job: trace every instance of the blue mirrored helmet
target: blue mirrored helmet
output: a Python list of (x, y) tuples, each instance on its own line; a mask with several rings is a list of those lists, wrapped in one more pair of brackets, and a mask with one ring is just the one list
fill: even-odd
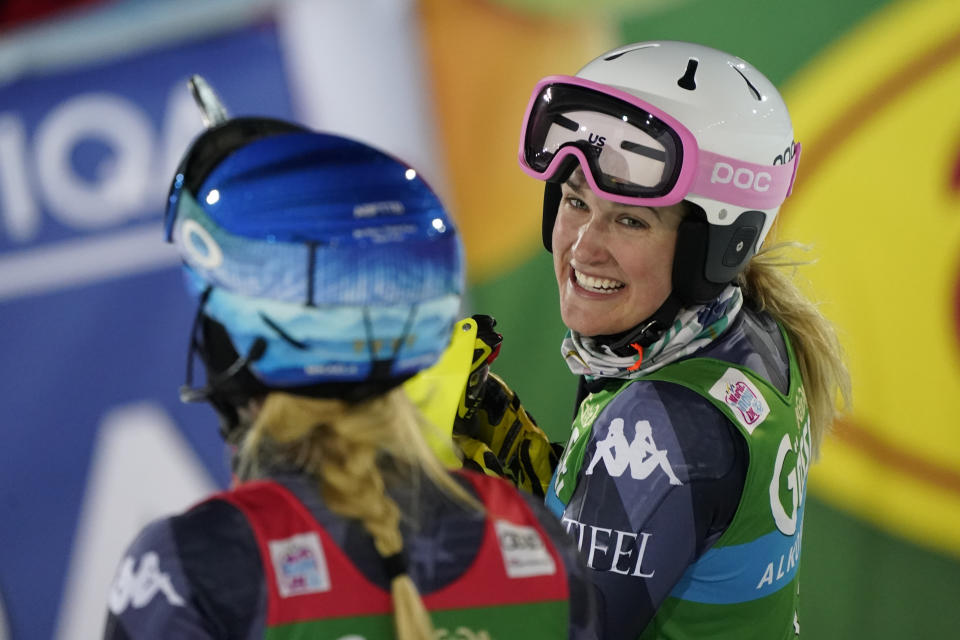
[(182, 255), (188, 286), (200, 304), (192, 344), (207, 367), (207, 387), (184, 399), (210, 399), (211, 391), (248, 397), (272, 388), (310, 395), (351, 395), (344, 390), (364, 388), (375, 391), (389, 388), (435, 362), (446, 348), (458, 313), (464, 284), (463, 250), (453, 223), (434, 192), (413, 168), (396, 158), (363, 143), (337, 135), (313, 132), (282, 121), (237, 117), (202, 133), (185, 157), (173, 181), (165, 221), (166, 235)]

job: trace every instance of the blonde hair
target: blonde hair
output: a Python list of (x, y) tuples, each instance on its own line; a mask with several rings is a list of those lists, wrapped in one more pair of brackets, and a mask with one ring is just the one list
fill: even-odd
[(851, 404), (851, 384), (842, 347), (834, 327), (820, 312), (816, 304), (803, 294), (793, 279), (796, 267), (810, 262), (792, 260), (787, 254), (788, 249), (809, 250), (805, 246), (795, 243), (780, 243), (762, 249), (752, 258), (744, 272), (737, 278), (747, 303), (759, 310), (766, 310), (785, 328), (796, 355), (810, 413), (812, 447), (814, 458), (837, 416)]
[[(370, 534), (381, 557), (386, 558), (402, 552), (404, 545), (399, 526), (402, 514), (397, 504), (386, 492), (386, 484), (380, 467), (384, 453), (411, 473), (410, 480), (415, 483), (421, 473), (442, 491), (468, 507), (482, 509), (481, 505), (448, 474), (424, 440), (420, 415), (402, 390), (396, 389), (358, 404), (351, 404), (335, 399), (316, 399), (276, 392), (268, 394), (238, 452), (239, 476), (244, 479), (261, 475), (265, 467), (279, 463), (293, 465), (316, 478), (325, 503), (330, 510), (344, 517), (359, 520)], [(407, 573), (403, 573), (390, 581), (396, 635), (399, 640), (417, 640), (434, 638), (432, 623), (415, 585)]]

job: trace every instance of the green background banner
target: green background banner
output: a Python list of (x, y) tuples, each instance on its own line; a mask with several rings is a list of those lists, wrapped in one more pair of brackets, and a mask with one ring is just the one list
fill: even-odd
[[(801, 627), (805, 638), (960, 638), (960, 532), (954, 526), (959, 495), (956, 482), (960, 463), (955, 451), (960, 423), (946, 394), (918, 394), (916, 420), (889, 427), (895, 435), (908, 430), (914, 441), (925, 441), (932, 454), (903, 449), (874, 416), (893, 389), (865, 383), (868, 370), (881, 368), (894, 386), (899, 380), (899, 368), (877, 355), (882, 344), (896, 343), (908, 336), (886, 335), (876, 307), (863, 314), (844, 308), (845, 276), (833, 251), (854, 252), (867, 271), (871, 261), (882, 257), (874, 249), (857, 245), (858, 238), (811, 220), (820, 220), (803, 200), (785, 206), (780, 238), (812, 243), (814, 257), (824, 262), (809, 274), (815, 294), (829, 293), (824, 307), (845, 334), (854, 375), (855, 410), (849, 425), (840, 425), (822, 460), (813, 467), (801, 569)], [(782, 90), (792, 110), (796, 102), (804, 108), (793, 113), (797, 136), (805, 145), (797, 192), (825, 173), (819, 169), (845, 156), (857, 141), (853, 134), (838, 141), (827, 140), (847, 111), (875, 119), (872, 102), (884, 100), (901, 110), (898, 90), (912, 74), (893, 66), (911, 57), (927, 61), (951, 55), (960, 4), (954, 2), (883, 2), (878, 0), (755, 2), (749, 0), (625, 4), (610, 2), (579, 13), (567, 2), (511, 2), (500, 3), (527, 16), (561, 21), (597, 22), (597, 12), (604, 11), (610, 46), (647, 39), (692, 40), (735, 53), (755, 64)], [(472, 309), (494, 314), (504, 334), (503, 353), (495, 365), (554, 439), (564, 439), (569, 428), (575, 384), (558, 353), (564, 329), (559, 321), (551, 258), (539, 245), (538, 229), (526, 232), (527, 241), (503, 260), (504, 269), (486, 269), (471, 287)], [(903, 366), (944, 372), (937, 375), (952, 390), (960, 384), (959, 324), (952, 315), (959, 271), (955, 256), (960, 255), (956, 186), (947, 194), (942, 188), (915, 183), (912, 189), (940, 189), (938, 216), (950, 224), (930, 227), (926, 234), (947, 234), (941, 250), (935, 243), (898, 249), (899, 269), (906, 284), (930, 280), (928, 268), (913, 263), (925, 251), (936, 253), (943, 259), (932, 268), (950, 286), (918, 301), (911, 313), (938, 319), (940, 344), (909, 356), (898, 355)], [(858, 195), (849, 190), (836, 193), (837, 212), (852, 217), (849, 226), (880, 226), (895, 235), (916, 198), (890, 202), (891, 210), (857, 209)], [(923, 155), (929, 139), (946, 137), (960, 151), (960, 115), (914, 122), (910, 151)], [(850, 97), (835, 96), (839, 66), (878, 78), (874, 85), (852, 88)], [(513, 216), (534, 216), (539, 221), (539, 185), (530, 188), (522, 211), (514, 197)], [(496, 242), (511, 226), (490, 226), (467, 242)], [(947, 185), (957, 169), (956, 155), (940, 164)], [(890, 57), (873, 55), (847, 41), (870, 41)], [(886, 146), (898, 150), (887, 162), (912, 163), (895, 139)], [(558, 65), (530, 75), (575, 72), (579, 65)], [(952, 88), (954, 113), (960, 96), (956, 74), (946, 77)], [(907, 25), (925, 21), (942, 25), (941, 33)], [(895, 80), (884, 80), (878, 66), (889, 65)], [(822, 113), (810, 92), (822, 92)], [(889, 286), (876, 294), (896, 298)], [(580, 61), (581, 65), (604, 49), (594, 50)], [(904, 394), (904, 403), (913, 403), (913, 393)], [(902, 330), (910, 335), (910, 317)]]

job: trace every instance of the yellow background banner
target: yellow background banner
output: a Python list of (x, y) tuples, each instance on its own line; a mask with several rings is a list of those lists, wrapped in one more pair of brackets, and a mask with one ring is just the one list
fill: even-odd
[(805, 270), (826, 314), (838, 323), (849, 356), (855, 391), (854, 410), (826, 444), (820, 464), (813, 466), (810, 483), (818, 496), (907, 538), (960, 556), (960, 420), (953, 404), (960, 395), (960, 334), (955, 305), (960, 284), (960, 192), (956, 180), (960, 149), (960, 5), (954, 2), (932, 1), (895, 3), (830, 48), (787, 87), (786, 98), (793, 115), (797, 138), (806, 143), (795, 194), (783, 209), (778, 236), (812, 244), (818, 262)]

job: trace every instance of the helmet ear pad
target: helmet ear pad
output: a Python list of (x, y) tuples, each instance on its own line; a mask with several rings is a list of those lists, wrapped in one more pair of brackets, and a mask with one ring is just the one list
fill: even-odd
[(544, 188), (542, 223), (542, 242), (547, 251), (552, 253), (552, 234), (555, 223), (562, 194), (561, 183), (552, 181), (546, 181)]
[(672, 276), (673, 290), (684, 305), (703, 304), (716, 298), (728, 284), (736, 278), (756, 251), (756, 242), (766, 216), (762, 211), (743, 211), (734, 222), (728, 225), (713, 225), (708, 223), (704, 209), (689, 201), (685, 201), (687, 212), (678, 229)]
[(545, 181), (542, 214), (542, 242), (547, 251), (552, 253), (552, 234), (562, 196), (562, 183), (566, 182), (579, 165), (577, 159), (572, 156), (568, 156), (563, 161), (552, 178)]
[(205, 315), (200, 316), (200, 339), (194, 346), (205, 368), (208, 393), (205, 399), (212, 406), (219, 418), (221, 436), (228, 442), (235, 443), (242, 433), (240, 416), (238, 408), (246, 404), (253, 398), (266, 395), (269, 390), (255, 378), (246, 366), (233, 375), (224, 378), (222, 374), (240, 358), (232, 343), (225, 327), (220, 323)]
[[(202, 315), (200, 324), (201, 340), (196, 349), (203, 363), (208, 381), (218, 378), (242, 357), (233, 346), (227, 327), (206, 315)], [(270, 390), (252, 374), (248, 367), (245, 366), (235, 374), (217, 384), (217, 391), (221, 398), (235, 404), (242, 404), (251, 398), (266, 394)]]

